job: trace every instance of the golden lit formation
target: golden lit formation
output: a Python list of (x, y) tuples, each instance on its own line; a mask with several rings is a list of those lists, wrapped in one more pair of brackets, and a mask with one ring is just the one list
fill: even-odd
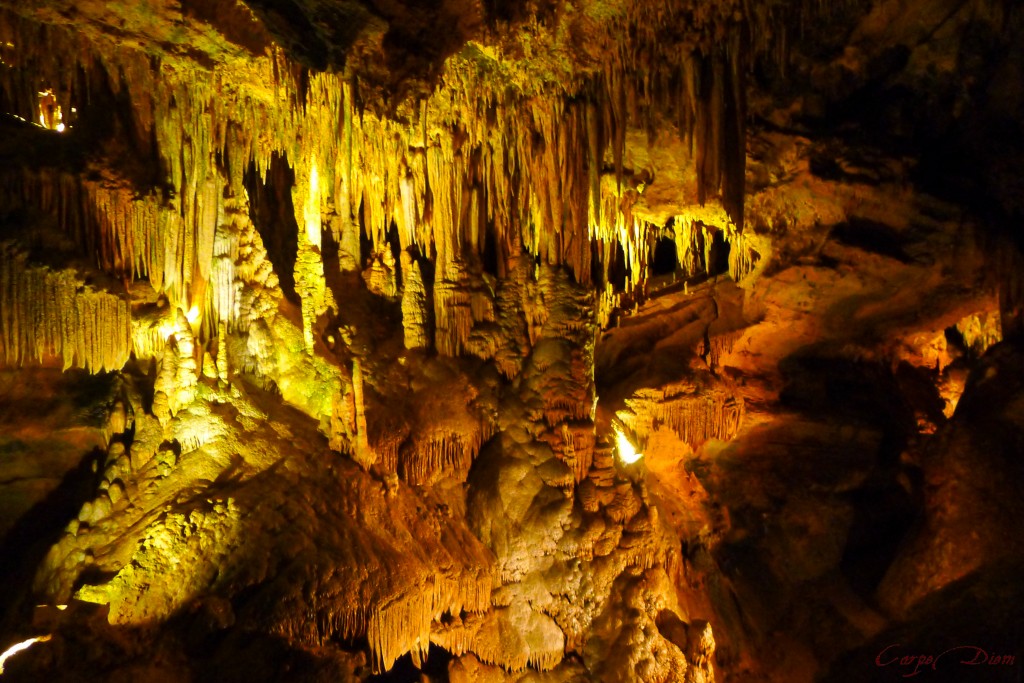
[(617, 454), (621, 462), (626, 465), (633, 464), (642, 458), (643, 454), (637, 451), (634, 445), (621, 429), (617, 428), (615, 432)]

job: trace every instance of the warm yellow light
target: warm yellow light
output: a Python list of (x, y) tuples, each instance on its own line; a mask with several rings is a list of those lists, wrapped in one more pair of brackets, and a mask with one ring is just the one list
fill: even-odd
[(27, 649), (37, 642), (45, 642), (51, 639), (50, 635), (31, 638), (16, 644), (10, 647), (0, 655), (0, 675), (4, 674), (4, 664), (9, 658), (18, 653)]
[(635, 463), (642, 457), (642, 453), (637, 452), (635, 447), (621, 429), (616, 429), (616, 443), (618, 456), (621, 462), (627, 465)]
[(52, 89), (37, 92), (38, 94), (39, 123), (42, 127), (59, 132), (63, 132), (64, 128), (62, 110)]
[(320, 208), (319, 177), (316, 158), (315, 155), (311, 161), (309, 184), (309, 190), (303, 210), (306, 234), (309, 243), (319, 248), (321, 244), (321, 221)]
[(193, 305), (186, 314), (186, 317), (189, 323), (194, 326), (199, 319), (200, 315), (199, 309), (197, 305)]

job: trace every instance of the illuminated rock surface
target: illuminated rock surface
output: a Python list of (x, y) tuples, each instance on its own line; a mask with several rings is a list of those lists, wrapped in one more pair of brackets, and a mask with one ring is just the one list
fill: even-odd
[(1018, 681), (1024, 658), (1021, 357), (1024, 303), (1019, 227), (1024, 216), (1024, 12), (1001, 0), (669, 1), (147, 0), (128, 3), (0, 0), (0, 649), (48, 636), (4, 659), (4, 679), (32, 681), (645, 681), (891, 681), (909, 671), (880, 652), (898, 642), (901, 656), (985, 647), (983, 669), (950, 658), (922, 673), (941, 680)]

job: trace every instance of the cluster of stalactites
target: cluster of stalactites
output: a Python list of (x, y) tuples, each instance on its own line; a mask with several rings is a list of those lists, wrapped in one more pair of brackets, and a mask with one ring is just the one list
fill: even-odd
[(628, 427), (638, 433), (647, 435), (653, 433), (661, 424), (674, 431), (678, 437), (695, 451), (710, 439), (728, 441), (738, 433), (744, 414), (744, 403), (742, 398), (720, 390), (690, 391), (670, 387), (662, 390), (644, 390), (626, 401), (629, 411), (620, 411), (619, 416)]
[(398, 468), (404, 480), (415, 485), (428, 484), (441, 473), (463, 480), (468, 474), (470, 468), (482, 445), (493, 435), (493, 431), (486, 423), (482, 423), (481, 428), (464, 435), (456, 433), (436, 435), (431, 438), (423, 440), (414, 438), (409, 452), (398, 464)]
[[(301, 109), (285, 96), (294, 75), (279, 50), (247, 66), (248, 77), (262, 87), (244, 88), (233, 71), (181, 72), (173, 64), (151, 59), (144, 51), (114, 44), (99, 44), (68, 28), (29, 21), (6, 10), (0, 10), (0, 45), (12, 45), (16, 59), (5, 58), (0, 74), (0, 101), (5, 111), (29, 119), (38, 105), (38, 90), (44, 83), (64, 110), (104, 108), (103, 116), (132, 149), (131, 155), (164, 173), (160, 187), (138, 188), (126, 179), (112, 177), (109, 171), (78, 175), (47, 167), (24, 175), (15, 171), (4, 185), (10, 200), (33, 206), (56, 218), (59, 224), (104, 271), (121, 278), (147, 278), (156, 291), (165, 293), (173, 306), (204, 309), (210, 300), (227, 310), (236, 304), (226, 291), (208, 292), (208, 287), (230, 287), (225, 259), (232, 249), (216, 236), (224, 221), (225, 201), (244, 196), (242, 177), (249, 160), (265, 175), (273, 151), (295, 152), (300, 144), (294, 128)], [(232, 317), (218, 310), (221, 320)]]
[(333, 636), (349, 639), (367, 637), (374, 670), (380, 672), (389, 670), (400, 656), (411, 651), (424, 662), (430, 645), (432, 625), (440, 622), (447, 615), (482, 613), (490, 608), (493, 578), (486, 571), (475, 574), (467, 572), (459, 576), (431, 575), (424, 578), (422, 585), (405, 586), (401, 593), (387, 597), (374, 595), (368, 596), (366, 605), (348, 595), (344, 596), (344, 604), (323, 608), (316, 616), (315, 633), (309, 634), (305, 624), (286, 635), (306, 634), (319, 640)]
[[(358, 267), (360, 232), (370, 243), (373, 258), (390, 251), (394, 243), (407, 256), (434, 260), (439, 351), (449, 354), (463, 353), (471, 318), (457, 300), (449, 316), (445, 286), (459, 281), (464, 262), (481, 262), (489, 250), (499, 278), (506, 274), (510, 261), (525, 252), (549, 264), (567, 266), (579, 282), (591, 282), (595, 255), (606, 273), (617, 241), (626, 253), (633, 286), (646, 278), (645, 227), (632, 218), (621, 185), (627, 128), (659, 125), (664, 111), (674, 116), (696, 164), (700, 202), (718, 194), (733, 223), (741, 229), (743, 197), (744, 50), (739, 26), (727, 21), (720, 40), (673, 47), (662, 55), (654, 38), (621, 45), (598, 71), (582, 79), (572, 99), (561, 92), (527, 98), (508, 93), (479, 96), (472, 79), (447, 78), (406, 122), (382, 119), (361, 110), (356, 84), (336, 74), (301, 74), (278, 49), (251, 61), (243, 74), (237, 67), (185, 72), (129, 48), (95, 45), (63, 28), (42, 26), (3, 12), (0, 27), (26, 49), (19, 64), (0, 75), (0, 93), (21, 108), (31, 107), (27, 82), (51, 81), (57, 100), (69, 105), (110, 89), (126, 105), (120, 114), (139, 154), (163, 170), (168, 200), (94, 188), (60, 193), (51, 203), (106, 271), (146, 278), (185, 311), (213, 300), (223, 309), (233, 305), (225, 247), (216, 245), (225, 199), (243, 195), (243, 174), (251, 162), (264, 178), (274, 154), (283, 155), (296, 172), (292, 198), (303, 247), (296, 269), (307, 343), (311, 347), (313, 320), (331, 304), (317, 261), (323, 258), (322, 234), (330, 233), (343, 268)], [(633, 14), (638, 27), (657, 28), (658, 22), (689, 20), (667, 6), (662, 15)], [(612, 159), (620, 191), (609, 193), (600, 181), (606, 157)], [(408, 344), (422, 345), (422, 332), (413, 332)]]
[[(741, 284), (752, 280), (767, 264), (764, 255), (771, 254), (768, 237), (741, 232), (721, 211), (702, 211), (697, 215), (677, 215), (665, 226), (654, 225), (629, 212), (619, 212), (613, 229), (604, 228), (592, 230), (603, 264), (603, 283), (598, 302), (598, 324), (605, 328), (610, 322), (615, 310), (627, 305), (639, 304), (652, 293), (653, 272), (651, 268), (659, 240), (670, 240), (674, 248), (675, 268), (669, 280), (659, 283), (664, 286), (680, 282), (697, 284), (711, 277), (728, 274), (733, 281)], [(719, 249), (727, 250), (727, 264), (723, 262)], [(612, 272), (620, 273), (617, 279)]]
[(75, 271), (67, 270), (57, 271), (29, 263), (26, 255), (5, 244), (0, 250), (0, 356), (6, 365), (19, 366), (29, 362), (43, 362), (54, 357), (61, 359), (64, 370), (75, 367), (95, 372), (120, 369), (127, 360), (132, 348), (130, 307), (124, 297), (86, 285)]
[(217, 184), (205, 182), (201, 203), (204, 207), (202, 219), (190, 225), (172, 205), (167, 205), (155, 195), (137, 196), (132, 188), (122, 181), (104, 181), (51, 169), (30, 170), (14, 169), (4, 175), (4, 190), (0, 192), (0, 202), (4, 207), (31, 206), (47, 216), (55, 218), (60, 228), (94, 259), (97, 266), (109, 274), (126, 280), (146, 278), (153, 287), (187, 309), (204, 300), (213, 262), (214, 234), (221, 211)]
[(733, 223), (742, 230), (745, 180), (746, 62), (742, 25), (731, 21), (722, 28), (720, 38), (714, 42), (684, 46), (673, 44), (664, 47), (655, 39), (622, 43), (617, 57), (605, 71), (605, 92), (611, 111), (606, 117), (613, 124), (606, 127), (612, 134), (612, 148), (617, 175), (621, 178), (626, 126), (646, 128), (651, 135), (663, 116), (674, 116), (679, 134), (689, 148), (696, 172), (698, 201), (702, 206), (716, 194)]

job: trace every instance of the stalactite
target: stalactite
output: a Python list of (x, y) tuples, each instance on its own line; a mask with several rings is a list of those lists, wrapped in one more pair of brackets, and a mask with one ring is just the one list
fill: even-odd
[(572, 397), (556, 396), (550, 396), (545, 400), (544, 415), (545, 422), (550, 426), (554, 427), (568, 421), (586, 419), (589, 415), (589, 404), (579, 402)]
[(711, 367), (720, 367), (722, 356), (732, 352), (735, 343), (743, 334), (743, 330), (739, 330), (718, 334), (701, 341), (700, 355), (707, 357)]
[(341, 124), (342, 140), (340, 153), (337, 157), (335, 204), (338, 208), (336, 223), (339, 227), (333, 229), (334, 237), (338, 244), (339, 264), (342, 271), (357, 271), (360, 266), (359, 227), (355, 214), (359, 204), (354, 199), (354, 171), (353, 164), (354, 130), (353, 113), (355, 108), (351, 81), (344, 79), (341, 88)]
[(975, 357), (981, 357), (992, 346), (1003, 340), (1003, 332), (999, 314), (995, 312), (982, 312), (965, 317), (956, 323), (955, 327), (962, 337), (964, 347)]
[(73, 270), (56, 271), (30, 263), (25, 255), (8, 244), (0, 246), (0, 336), (5, 364), (12, 366), (43, 362), (50, 357), (60, 358), (64, 369), (76, 367), (95, 372), (120, 369), (128, 359), (132, 346), (131, 314), (127, 300), (115, 294), (87, 286)]
[(371, 432), (370, 445), (377, 457), (376, 466), (385, 473), (397, 475), (400, 449), (407, 435), (406, 433), (380, 428), (375, 436)]
[[(102, 264), (109, 269), (126, 268), (148, 275), (155, 288), (169, 293), (172, 305), (193, 306), (212, 276), (215, 296), (207, 297), (214, 307), (230, 309), (230, 267), (211, 232), (223, 210), (215, 152), (226, 146), (229, 159), (245, 159), (245, 149), (263, 173), (275, 149), (293, 149), (305, 131), (321, 142), (318, 149), (296, 154), (295, 168), (317, 168), (316, 158), (336, 159), (325, 167), (321, 185), (331, 189), (327, 222), (339, 245), (343, 270), (358, 267), (357, 213), (375, 254), (385, 254), (389, 221), (397, 223), (402, 249), (417, 244), (421, 251), (436, 254), (438, 269), (435, 303), (439, 351), (453, 355), (465, 352), (471, 322), (445, 283), (459, 282), (457, 271), (447, 272), (464, 252), (478, 251), (485, 222), (492, 222), (501, 262), (523, 247), (549, 264), (566, 264), (580, 281), (589, 280), (592, 239), (621, 244), (628, 263), (630, 290), (647, 278), (648, 228), (631, 216), (620, 182), (619, 197), (603, 195), (598, 176), (603, 144), (611, 143), (619, 175), (628, 118), (654, 105), (652, 85), (636, 78), (636, 56), (619, 55), (589, 104), (563, 103), (557, 98), (497, 101), (479, 107), (467, 83), (447, 82), (457, 106), (432, 106), (425, 100), (417, 126), (405, 127), (367, 115), (355, 116), (353, 82), (325, 73), (310, 77), (308, 101), (284, 114), (255, 99), (216, 100), (213, 83), (189, 82), (165, 67), (158, 73), (131, 62), (103, 72), (129, 74), (132, 82), (115, 81), (114, 86), (129, 93), (142, 134), (152, 130), (176, 191), (176, 205), (162, 207), (152, 199), (141, 203), (145, 210), (127, 211), (122, 200), (93, 202), (107, 227), (96, 229)], [(451, 135), (433, 135), (427, 111), (457, 112), (469, 137), (456, 146)], [(308, 180), (302, 180), (295, 203), (304, 225), (318, 214)], [(152, 100), (140, 96), (139, 86), (159, 77), (168, 85)], [(714, 85), (713, 105), (721, 111), (730, 83)], [(241, 163), (234, 162), (226, 185), (238, 188)], [(164, 250), (153, 249), (151, 234), (167, 233)], [(323, 305), (306, 304), (306, 328)], [(716, 121), (710, 136), (723, 136), (729, 125)], [(122, 216), (134, 216), (135, 228), (118, 227)], [(194, 128), (204, 134), (187, 140), (180, 131)], [(727, 69), (716, 67), (727, 82), (736, 60)], [(683, 62), (689, 70), (702, 60), (688, 57)], [(255, 126), (266, 132), (257, 139), (247, 130)], [(315, 247), (317, 229), (306, 236)], [(701, 98), (695, 87), (682, 90)], [(689, 100), (685, 111), (700, 109)], [(376, 267), (371, 280), (386, 272)], [(493, 116), (496, 126), (482, 124)], [(268, 80), (280, 83), (281, 73)]]
[(668, 426), (686, 443), (696, 451), (709, 439), (730, 440), (738, 433), (744, 414), (744, 403), (742, 398), (725, 393), (720, 390), (684, 391), (671, 387), (663, 390), (644, 390), (625, 402), (632, 412), (621, 414), (628, 426), (639, 433), (652, 433), (660, 423)]
[(487, 574), (466, 574), (456, 577), (433, 574), (423, 577), (423, 584), (407, 587), (398, 595), (380, 596), (371, 607), (347, 611), (333, 621), (330, 628), (348, 638), (363, 635), (367, 637), (375, 671), (381, 672), (389, 670), (400, 656), (412, 650), (425, 659), (431, 640), (431, 625), (441, 618), (442, 614), (477, 613), (487, 610), (490, 606), (492, 578)]
[(433, 434), (427, 439), (415, 438), (410, 453), (401, 459), (400, 472), (404, 480), (416, 485), (429, 484), (440, 474), (463, 480), (468, 473), (472, 463), (489, 433), (478, 428), (467, 434), (457, 433)]
[(421, 591), (413, 591), (387, 605), (384, 609), (371, 612), (367, 627), (367, 636), (374, 659), (374, 669), (381, 672), (390, 669), (394, 662), (400, 655), (417, 648), (424, 657), (429, 644), (430, 625), (433, 614), (431, 601)]
[(561, 448), (555, 451), (563, 461), (569, 466), (573, 473), (575, 481), (579, 484), (587, 475), (593, 461), (593, 453), (596, 439), (593, 424), (586, 422), (579, 423), (565, 422), (558, 426), (559, 444)]
[(132, 319), (132, 351), (138, 359), (151, 359), (158, 358), (163, 354), (167, 337), (172, 327), (158, 311)]
[(614, 489), (615, 493), (613, 499), (604, 509), (605, 513), (611, 521), (621, 524), (630, 519), (640, 511), (642, 502), (637, 495), (633, 492), (630, 482), (619, 482)]
[(707, 275), (707, 253), (706, 246), (710, 241), (710, 236), (706, 228), (703, 224), (684, 216), (676, 216), (674, 223), (674, 239), (676, 246), (678, 262), (684, 276), (688, 278), (700, 275)]
[(7, 192), (0, 192), (4, 207), (30, 206), (45, 215), (58, 216), (58, 223), (71, 238), (92, 257), (100, 268), (119, 277), (147, 277), (158, 291), (180, 281), (180, 276), (173, 272), (166, 272), (167, 251), (161, 247), (167, 235), (176, 236), (170, 241), (176, 244), (179, 231), (177, 214), (162, 205), (152, 196), (137, 197), (133, 189), (122, 182), (100, 181), (51, 169), (34, 170), (11, 170), (6, 173), (3, 184)]
[(766, 256), (771, 253), (769, 238), (740, 232), (731, 232), (727, 234), (727, 239), (730, 245), (729, 260), (729, 274), (735, 282), (742, 283), (762, 272), (768, 263)]
[(455, 356), (461, 354), (466, 348), (473, 326), (473, 319), (470, 294), (467, 290), (465, 278), (461, 270), (450, 266), (448, 271), (455, 271), (454, 280), (435, 280), (433, 291), (435, 330), (435, 346), (442, 355)]
[[(745, 150), (745, 75), (747, 60), (744, 48), (744, 27), (726, 13), (696, 21), (692, 9), (682, 4), (668, 6), (656, 3), (657, 9), (645, 3), (633, 2), (627, 7), (626, 14), (631, 40), (620, 42), (618, 51), (610, 54), (604, 69), (605, 123), (610, 130), (618, 184), (621, 192), (622, 154), (625, 128), (629, 125), (651, 129), (655, 120), (666, 113), (678, 123), (680, 138), (691, 142), (697, 175), (697, 195), (702, 206), (712, 195), (721, 193), (722, 203), (734, 223), (742, 227)], [(665, 41), (658, 29), (679, 24), (694, 26), (686, 42)]]
[(548, 671), (556, 667), (565, 657), (565, 637), (554, 621), (527, 605), (514, 605), (498, 609), (466, 630), (472, 641), (468, 649), (476, 654), (481, 661), (500, 666), (507, 671), (515, 673), (531, 668), (540, 671)]
[[(238, 87), (231, 64), (201, 75), (176, 68), (174, 60), (154, 61), (132, 49), (106, 49), (64, 27), (50, 26), (44, 42), (38, 25), (4, 10), (0, 30), (15, 44), (57, 46), (49, 52), (18, 53), (0, 84), (7, 100), (29, 113), (37, 104), (36, 79), (51, 83), (61, 104), (108, 87), (127, 102), (139, 151), (158, 155), (174, 198), (170, 205), (143, 197), (140, 206), (127, 210), (125, 199), (90, 199), (106, 227), (86, 228), (103, 268), (144, 275), (176, 305), (227, 304), (202, 295), (209, 278), (219, 279), (213, 288), (224, 294), (226, 276), (214, 243), (226, 185), (237, 196), (244, 167), (250, 158), (260, 173), (266, 173), (272, 153), (285, 153), (301, 174), (320, 161), (322, 195), (317, 202), (338, 248), (341, 270), (359, 269), (359, 229), (371, 240), (373, 253), (382, 255), (392, 220), (397, 226), (402, 250), (416, 244), (423, 255), (438, 258), (440, 281), (452, 281), (446, 263), (480, 248), (483, 233), (494, 234), (500, 276), (511, 258), (523, 249), (547, 263), (570, 267), (578, 281), (590, 280), (592, 239), (621, 244), (629, 262), (631, 289), (646, 278), (646, 226), (637, 225), (626, 202), (623, 162), (628, 127), (651, 127), (661, 112), (679, 122), (680, 137), (693, 143), (702, 200), (718, 193), (733, 223), (742, 231), (745, 102), (743, 79), (751, 61), (769, 55), (793, 11), (803, 20), (832, 10), (801, 1), (790, 11), (745, 5), (747, 27), (731, 9), (632, 1), (623, 8), (629, 40), (614, 40), (601, 69), (563, 88), (582, 97), (567, 100), (560, 91), (525, 98), (497, 87), (467, 65), (453, 60), (434, 94), (424, 99), (405, 125), (358, 110), (358, 78), (326, 73), (306, 74), (300, 90), (298, 73), (278, 48), (246, 65), (244, 81), (262, 82), (260, 88)], [(614, 192), (601, 187), (600, 172), (608, 146), (617, 177)], [(691, 25), (685, 40), (664, 40), (662, 26)], [(457, 335), (444, 352), (463, 352), (465, 337)], [(84, 85), (71, 82), (75, 64), (83, 66)], [(739, 277), (750, 268), (738, 262), (730, 270)], [(267, 91), (279, 94), (302, 92), (302, 97), (267, 97)], [(158, 242), (148, 237), (158, 233), (168, 237)], [(225, 178), (221, 158), (229, 159)]]
[[(490, 608), (493, 578), (488, 569), (490, 563), (487, 557), (477, 556), (482, 547), (455, 534), (442, 534), (441, 538), (423, 537), (406, 549), (395, 547), (388, 553), (386, 546), (364, 545), (380, 538), (353, 538), (357, 545), (349, 549), (350, 553), (375, 555), (380, 571), (368, 574), (361, 572), (313, 598), (312, 618), (304, 614), (297, 616), (289, 612), (277, 630), (291, 639), (317, 645), (332, 637), (350, 639), (366, 637), (374, 670), (381, 673), (390, 669), (398, 658), (408, 652), (425, 659), (435, 625), (448, 615), (467, 614), (470, 620)], [(440, 551), (441, 557), (427, 559)], [(444, 569), (433, 569), (439, 563)], [(401, 556), (407, 549), (409, 556)]]
[(475, 630), (456, 614), (438, 625), (432, 627), (430, 638), (431, 643), (435, 644), (451, 653), (455, 657), (461, 656), (470, 650), (475, 636)]

